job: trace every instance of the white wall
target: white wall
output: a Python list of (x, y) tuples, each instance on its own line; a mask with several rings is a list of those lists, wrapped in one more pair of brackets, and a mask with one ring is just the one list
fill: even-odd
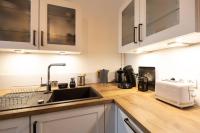
[(44, 82), (46, 82), (47, 70), (47, 66), (51, 63), (58, 63), (62, 62), (66, 63), (67, 67), (52, 67), (52, 80), (59, 80), (60, 82), (64, 82), (68, 81), (68, 77), (75, 76), (79, 73), (87, 73), (86, 79), (88, 83), (92, 83), (97, 81), (97, 76), (96, 74), (97, 70), (104, 68), (110, 70), (109, 79), (111, 81), (114, 77), (114, 71), (118, 69), (121, 63), (120, 59), (120, 55), (117, 51), (117, 43), (118, 33), (117, 29), (118, 25), (117, 22), (118, 8), (122, 0), (108, 0), (70, 0), (79, 4), (82, 10), (82, 37), (83, 51), (81, 55), (61, 55), (39, 54), (26, 54), (4, 53), (0, 52), (0, 88), (8, 87), (12, 86), (35, 85), (40, 83), (40, 77), (44, 77)]
[[(156, 76), (157, 80), (160, 80), (173, 77), (177, 79), (177, 80), (181, 79), (186, 80), (198, 80), (200, 85), (200, 63), (199, 59), (200, 55), (200, 44), (195, 46), (188, 47), (186, 48), (172, 49), (159, 51), (151, 53), (136, 55), (127, 54), (126, 57), (126, 61), (125, 59), (126, 64), (130, 64), (134, 66), (135, 71), (138, 71), (138, 66), (152, 66), (156, 67)], [(197, 96), (197, 101), (200, 105), (200, 92), (198, 89), (197, 93), (198, 97)]]

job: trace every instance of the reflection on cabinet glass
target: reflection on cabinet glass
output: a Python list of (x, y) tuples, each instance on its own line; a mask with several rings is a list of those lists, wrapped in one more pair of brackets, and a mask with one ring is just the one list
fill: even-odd
[(178, 24), (179, 24), (179, 0), (146, 0), (146, 22), (147, 27), (146, 32), (147, 36), (151, 35), (158, 32), (162, 31)]
[(133, 42), (134, 42), (134, 16), (135, 18), (134, 13), (134, 0), (132, 0), (132, 2), (126, 7), (122, 13), (122, 46), (129, 44)]
[(30, 0), (0, 0), (0, 40), (5, 41), (27, 42), (30, 42), (30, 13), (31, 5)]
[(75, 9), (68, 8), (64, 7), (61, 7), (53, 5), (48, 5), (48, 33), (47, 38), (48, 44), (68, 45), (74, 45), (76, 44), (75, 29), (76, 13)]

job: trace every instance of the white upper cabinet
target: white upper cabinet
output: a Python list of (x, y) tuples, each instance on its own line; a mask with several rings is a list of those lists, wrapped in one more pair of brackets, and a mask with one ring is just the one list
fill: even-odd
[(139, 30), (133, 35), (137, 37), (137, 47), (133, 47), (132, 43), (126, 43), (126, 46), (123, 45), (123, 41), (124, 35), (128, 34), (133, 28), (129, 26), (127, 29), (128, 24), (126, 23), (124, 27), (121, 23), (123, 23), (123, 18), (121, 20), (122, 12), (119, 17), (120, 29), (119, 27), (120, 39), (119, 44), (121, 47), (119, 48), (121, 52), (127, 53), (136, 51), (138, 47), (143, 48), (147, 46), (155, 46), (155, 50), (157, 48), (163, 49), (161, 48), (168, 48), (168, 46), (174, 43), (193, 44), (200, 43), (200, 15), (199, 17), (200, 11), (200, 0), (141, 0), (136, 5), (135, 9), (139, 9), (139, 17), (135, 18), (134, 22), (137, 22), (131, 24)]
[(79, 50), (80, 38), (80, 12), (78, 7), (74, 4), (70, 2), (63, 0), (41, 0), (40, 3), (40, 49), (44, 50), (48, 50), (69, 51), (73, 51), (77, 52)]
[(137, 27), (139, 23), (139, 0), (129, 0), (120, 8), (119, 15), (119, 52), (124, 52), (128, 50), (133, 48), (137, 48), (139, 45), (137, 33), (138, 31), (138, 27)]
[(37, 0), (1, 0), (0, 3), (0, 48), (11, 48), (16, 49), (14, 48), (25, 49), (38, 49), (38, 9), (39, 1)]
[(13, 49), (24, 49), (39, 50), (62, 51), (76, 52), (80, 52), (80, 33), (81, 35), (80, 26), (80, 9), (73, 2), (69, 2), (65, 0), (5, 0), (1, 0), (0, 3), (0, 44), (0, 48)]
[(194, 32), (195, 32), (195, 0), (140, 0), (140, 22), (141, 26), (139, 27), (141, 32), (140, 36), (141, 40), (141, 46), (150, 44), (162, 41)]

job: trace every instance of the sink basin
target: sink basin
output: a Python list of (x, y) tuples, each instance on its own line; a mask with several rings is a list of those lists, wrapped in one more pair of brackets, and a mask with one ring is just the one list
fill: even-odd
[(91, 99), (102, 98), (102, 97), (97, 91), (90, 87), (82, 87), (80, 88), (67, 89), (55, 90), (53, 91), (49, 100), (48, 99), (48, 103), (57, 102), (64, 101), (73, 102), (71, 101), (87, 100)]

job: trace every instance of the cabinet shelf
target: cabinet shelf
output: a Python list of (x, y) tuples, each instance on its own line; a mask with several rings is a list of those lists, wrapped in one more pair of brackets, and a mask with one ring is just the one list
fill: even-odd
[(20, 33), (27, 33), (25, 34), (29, 33), (30, 34), (28, 30), (27, 31), (23, 30), (24, 31), (16, 30), (4, 30), (0, 28), (0, 32), (13, 32), (17, 33), (15, 32)]
[(0, 40), (7, 41), (14, 41), (19, 42), (23, 41), (24, 42), (29, 42), (30, 40), (30, 33), (28, 30), (27, 32), (23, 31), (12, 31), (8, 30), (10, 31), (6, 30), (0, 30)]
[(7, 12), (8, 11), (11, 12), (12, 11), (17, 12), (21, 14), (28, 15), (30, 16), (30, 9), (26, 10), (25, 10), (14, 8), (7, 7), (0, 5), (0, 10), (3, 11), (4, 11), (5, 8)]
[(173, 14), (179, 12), (179, 8), (178, 8), (176, 9), (175, 9), (163, 15), (152, 21), (148, 23), (147, 22), (147, 26), (152, 25), (158, 22), (159, 21), (160, 21), (166, 18), (167, 17), (168, 17)]

